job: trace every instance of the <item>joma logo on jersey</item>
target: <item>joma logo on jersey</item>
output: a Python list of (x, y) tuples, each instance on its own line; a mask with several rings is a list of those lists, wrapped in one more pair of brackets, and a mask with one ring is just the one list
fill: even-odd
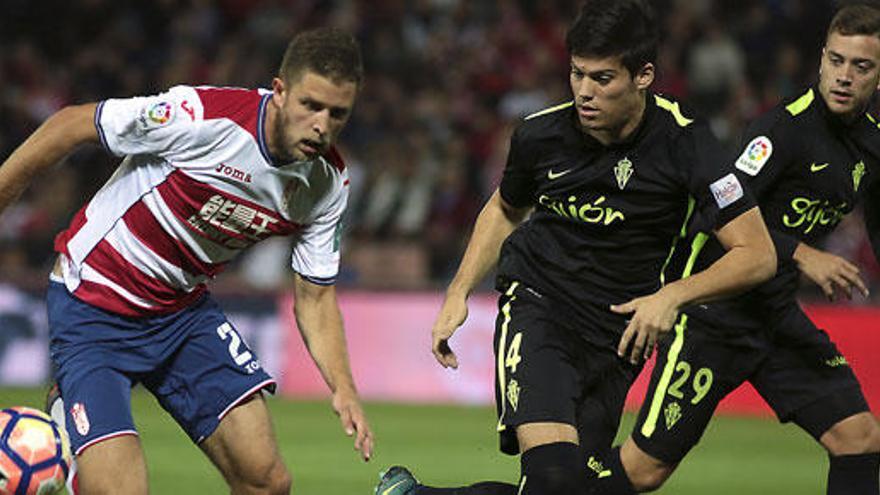
[(783, 214), (783, 223), (787, 227), (796, 229), (806, 225), (804, 233), (810, 233), (817, 224), (822, 226), (829, 225), (833, 227), (837, 225), (846, 213), (847, 203), (845, 202), (833, 207), (828, 200), (812, 200), (808, 198), (799, 197), (792, 200), (791, 205), (794, 215)]
[(190, 226), (215, 241), (231, 248), (239, 249), (271, 236), (270, 226), (276, 224), (278, 220), (249, 206), (237, 203), (220, 195), (214, 195), (202, 207), (198, 213), (191, 216), (188, 220)]
[(556, 200), (545, 195), (541, 195), (538, 203), (550, 210), (563, 217), (574, 220), (579, 220), (588, 223), (609, 225), (618, 220), (622, 221), (625, 220), (625, 215), (619, 211), (607, 206), (602, 206), (606, 200), (605, 196), (601, 196), (591, 202), (584, 204), (577, 204), (577, 196), (570, 196), (566, 202)]
[(250, 183), (252, 182), (252, 175), (237, 168), (221, 163), (215, 168), (215, 172), (221, 173), (224, 175), (243, 182)]

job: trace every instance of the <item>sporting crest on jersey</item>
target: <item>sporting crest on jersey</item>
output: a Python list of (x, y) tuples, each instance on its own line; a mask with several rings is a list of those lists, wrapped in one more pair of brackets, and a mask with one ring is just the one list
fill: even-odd
[(861, 181), (863, 177), (867, 172), (866, 167), (863, 161), (859, 161), (855, 166), (852, 172), (854, 191), (858, 192), (860, 185)]
[(773, 146), (771, 140), (765, 136), (759, 136), (752, 140), (747, 146), (736, 162), (736, 167), (745, 173), (752, 176), (756, 176), (771, 157), (773, 150)]
[(615, 176), (617, 181), (618, 187), (623, 191), (634, 172), (633, 163), (627, 158), (625, 157), (618, 162), (614, 169)]

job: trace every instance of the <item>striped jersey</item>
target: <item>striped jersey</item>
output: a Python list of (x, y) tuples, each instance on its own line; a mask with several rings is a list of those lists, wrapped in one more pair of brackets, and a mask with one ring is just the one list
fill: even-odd
[(206, 289), (205, 282), (216, 275), (243, 249), (270, 236), (295, 236), (290, 266), (306, 279), (319, 284), (333, 284), (338, 271), (340, 218), (347, 203), (348, 181), (344, 163), (335, 149), (316, 159), (282, 164), (274, 162), (267, 148), (265, 123), (270, 91), (227, 88), (177, 86), (157, 96), (105, 100), (97, 106), (95, 123), (103, 145), (113, 154), (124, 158), (117, 170), (97, 194), (76, 214), (69, 227), (57, 236), (54, 247), (61, 254), (63, 283), (74, 296), (99, 308), (129, 317), (146, 317), (174, 312), (194, 302)]

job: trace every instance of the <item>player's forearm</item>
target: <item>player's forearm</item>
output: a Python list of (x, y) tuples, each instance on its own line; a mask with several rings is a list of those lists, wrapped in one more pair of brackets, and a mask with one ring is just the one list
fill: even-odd
[(18, 198), (31, 182), (33, 178), (65, 157), (81, 143), (99, 140), (93, 123), (96, 104), (90, 104), (65, 108), (52, 116), (45, 122), (22, 144), (13, 152), (0, 168), (0, 213)]
[(776, 271), (776, 260), (772, 250), (768, 251), (764, 249), (749, 247), (736, 247), (731, 249), (722, 257), (706, 269), (692, 276), (677, 281), (666, 286), (663, 290), (672, 292), (679, 308), (686, 305), (707, 302), (732, 296), (743, 292), (771, 278)]
[(674, 297), (679, 307), (684, 305), (709, 301), (737, 294), (771, 278), (776, 273), (777, 257), (773, 243), (758, 208), (752, 208), (726, 224), (715, 235), (727, 251), (724, 255), (706, 269), (692, 276), (684, 278), (665, 287)]
[(505, 204), (497, 189), (482, 209), (475, 224), (473, 232), (457, 272), (446, 292), (468, 295), (497, 263), (503, 242), (527, 215), (528, 210), (516, 209)]
[(342, 318), (336, 302), (335, 294), (325, 292), (319, 295), (304, 295), (305, 290), (297, 290), (295, 309), (296, 321), (307, 348), (329, 388), (334, 393), (341, 391), (355, 392), (355, 387), (350, 368)]

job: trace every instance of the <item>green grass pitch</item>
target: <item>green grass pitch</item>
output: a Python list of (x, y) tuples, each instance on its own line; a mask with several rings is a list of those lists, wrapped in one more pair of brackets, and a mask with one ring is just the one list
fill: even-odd
[[(517, 461), (497, 452), (494, 432), (494, 412), (488, 408), (441, 406), (416, 406), (372, 403), (366, 406), (378, 442), (374, 458), (368, 464), (360, 461), (327, 403), (301, 402), (272, 398), (269, 402), (283, 454), (294, 476), (294, 493), (308, 495), (371, 495), (378, 471), (391, 464), (406, 464), (423, 482), (444, 486), (490, 479), (512, 482), (517, 476)], [(656, 493), (681, 495), (712, 494), (783, 494), (818, 495), (824, 493), (827, 460), (823, 450), (807, 435), (791, 425), (780, 426), (775, 420), (719, 417), (713, 421), (703, 440), (664, 488)], [(133, 400), (134, 414), (146, 452), (152, 494), (228, 493), (218, 473), (146, 392), (136, 388)], [(43, 390), (0, 388), (0, 406), (26, 405), (40, 408), (43, 398)], [(628, 433), (634, 418), (628, 415), (620, 431)]]

